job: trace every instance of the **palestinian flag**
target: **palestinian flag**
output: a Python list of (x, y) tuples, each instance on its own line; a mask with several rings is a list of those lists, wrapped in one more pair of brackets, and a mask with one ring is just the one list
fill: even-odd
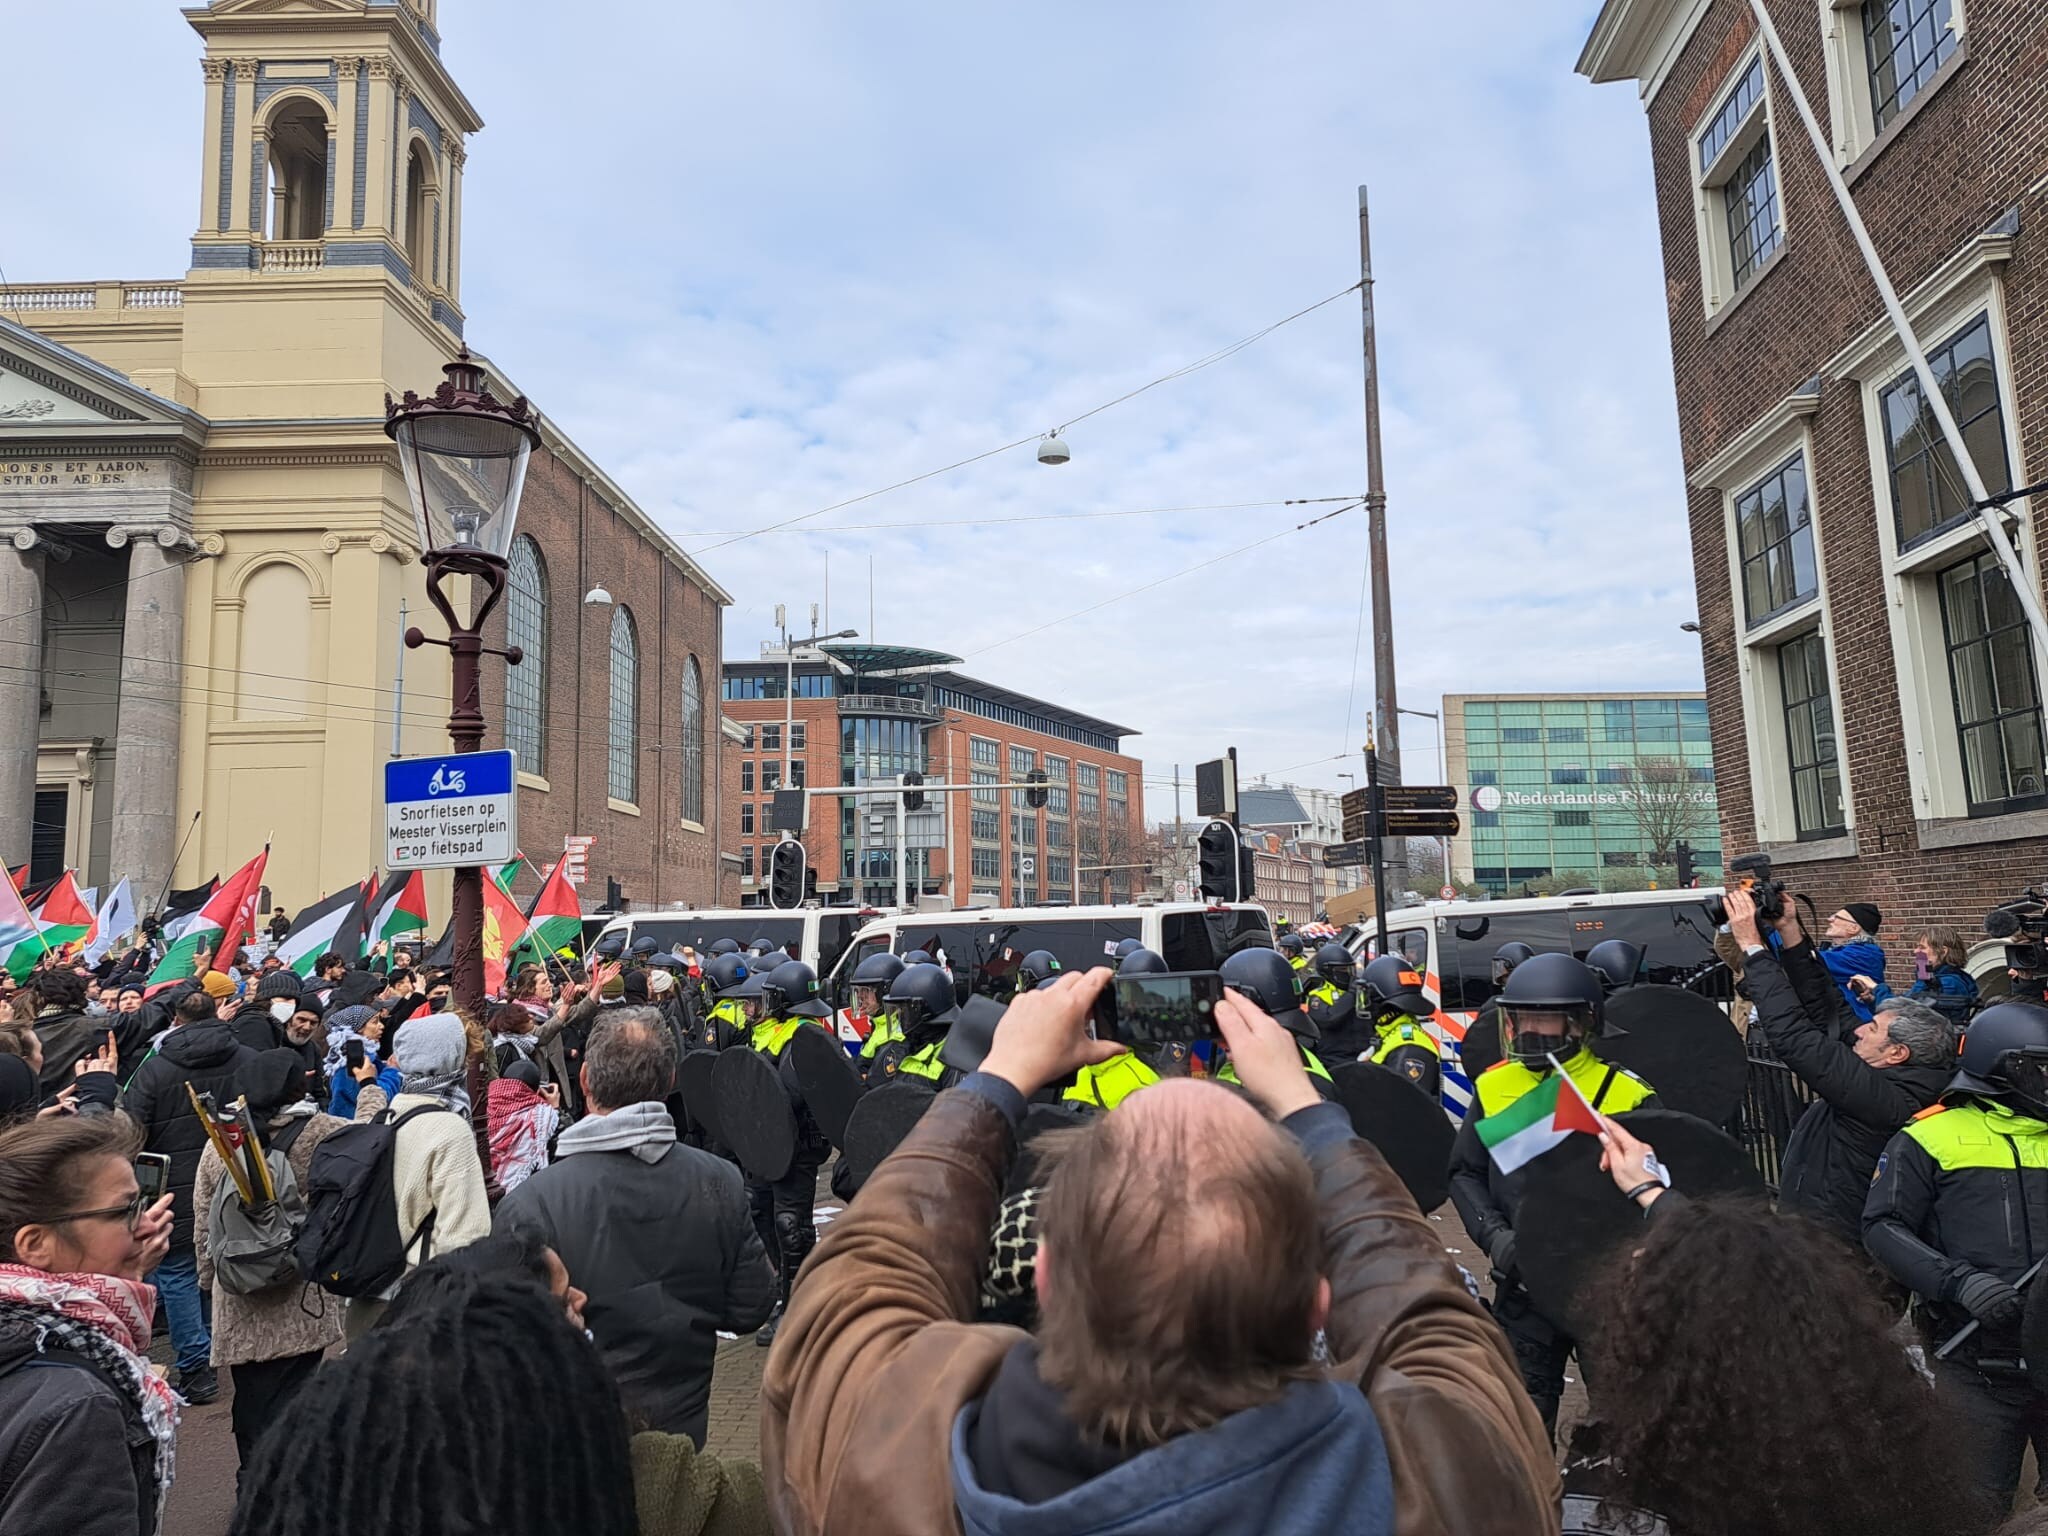
[(15, 890), (19, 892), (25, 888), (29, 874), (30, 864), (25, 864), (9, 871), (8, 876)]
[(582, 917), (576, 892), (566, 877), (567, 858), (557, 863), (527, 912), (528, 930), (519, 947), (521, 951), (529, 951), (544, 963), (547, 957), (565, 945), (573, 944), (581, 934)]
[(515, 853), (514, 857), (493, 873), (492, 878), (501, 890), (508, 893), (512, 891), (519, 869), (525, 861), (522, 853)]
[(512, 898), (491, 879), (483, 881), (484, 913), (482, 944), (485, 991), (488, 996), (504, 996), (509, 966), (513, 954), (527, 934), (527, 921)]
[(291, 928), (274, 952), (284, 965), (303, 979), (311, 976), (319, 956), (333, 951), (350, 958), (359, 951), (364, 908), (359, 887), (351, 886), (298, 913)]
[(53, 950), (87, 938), (93, 930), (95, 917), (93, 907), (78, 888), (74, 872), (67, 868), (32, 914), (46, 944)]
[(11, 880), (0, 882), (0, 966), (17, 982), (24, 981), (50, 948)]
[(1564, 1142), (1572, 1134), (1581, 1132), (1596, 1135), (1601, 1134), (1600, 1118), (1562, 1071), (1557, 1071), (1508, 1107), (1477, 1122), (1476, 1131), (1495, 1165), (1507, 1175)]
[(196, 972), (198, 951), (203, 948), (217, 953), (235, 948), (247, 940), (261, 888), (269, 847), (267, 842), (259, 854), (214, 891), (197, 913), (184, 923), (173, 938), (166, 924), (166, 936), (172, 940), (166, 954), (148, 979), (151, 984), (188, 979)]
[(425, 933), (428, 929), (428, 913), (422, 872), (415, 870), (393, 872), (375, 894), (370, 906), (370, 919), (365, 928), (363, 938), (366, 949), (379, 941)]

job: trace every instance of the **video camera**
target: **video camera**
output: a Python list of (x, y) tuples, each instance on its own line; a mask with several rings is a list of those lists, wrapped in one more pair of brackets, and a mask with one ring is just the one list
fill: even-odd
[(1984, 919), (1984, 932), (1990, 937), (2005, 940), (2005, 957), (2008, 970), (2018, 973), (2013, 989), (2014, 995), (2048, 998), (2048, 897), (2036, 888), (2027, 888), (2021, 897), (1993, 908)]
[[(1757, 853), (1728, 860), (1724, 889), (1746, 891), (1755, 902), (1759, 923), (1776, 923), (1786, 912), (1786, 887), (1774, 878), (1770, 858), (1767, 854)], [(1717, 928), (1726, 926), (1728, 921), (1725, 903), (1721, 897), (1710, 897), (1702, 904), (1710, 920)]]

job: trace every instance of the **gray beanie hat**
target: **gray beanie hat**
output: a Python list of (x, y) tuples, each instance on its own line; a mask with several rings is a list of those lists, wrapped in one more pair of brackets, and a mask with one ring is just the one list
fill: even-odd
[(461, 1070), (467, 1059), (468, 1039), (461, 1019), (453, 1013), (444, 1012), (419, 1015), (404, 1021), (397, 1034), (395, 1064), (405, 1079), (445, 1076)]

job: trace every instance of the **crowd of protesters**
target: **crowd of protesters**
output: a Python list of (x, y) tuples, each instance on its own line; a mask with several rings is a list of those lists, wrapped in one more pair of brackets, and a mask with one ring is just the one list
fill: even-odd
[[(364, 1532), (975, 1533), (1427, 1532), (1665, 1536), (1992, 1533), (2011, 1507), (1982, 1493), (1971, 1417), (1951, 1411), (1862, 1244), (1874, 1185), (1902, 1131), (1952, 1090), (1960, 1031), (1981, 1003), (1954, 930), (1918, 935), (1916, 985), (1887, 986), (1876, 907), (1844, 906), (1815, 935), (1731, 892), (1725, 941), (1767, 1048), (1805, 1084), (1809, 1104), (1785, 1147), (1777, 1204), (1689, 1197), (1621, 1123), (1602, 1120), (1603, 1164), (1642, 1230), (1598, 1275), (1579, 1352), (1589, 1401), (1559, 1450), (1489, 1305), (1381, 1155), (1310, 1076), (1298, 1038), (1245, 995), (1226, 993), (1216, 1022), (1238, 1086), (1168, 1079), (1033, 1145), (1036, 1236), (1027, 1329), (987, 1320), (990, 1254), (1029, 1106), (1118, 1054), (1088, 1028), (1107, 970), (1061, 976), (1011, 1002), (984, 1057), (945, 1091), (818, 1241), (794, 1290), (781, 1283), (736, 1166), (681, 1125), (677, 1066), (715, 1000), (692, 954), (664, 967), (557, 959), (516, 968), (479, 1018), (452, 1003), (450, 977), (403, 947), (319, 958), (306, 978), (245, 952), (203, 957), (190, 980), (149, 990), (146, 957), (41, 969), (12, 991), (0, 1032), (0, 1532), (154, 1536), (176, 1471), (178, 1414), (231, 1390), (239, 1536), (364, 1536)], [(226, 1278), (248, 1255), (220, 1245), (237, 1175), (194, 1103), (242, 1105), (282, 1184), (314, 1189), (320, 1156), (366, 1126), (390, 1130), (386, 1192), (397, 1238), (392, 1284), (348, 1296), (296, 1274), (253, 1290)], [(717, 1336), (754, 1332), (773, 1316), (758, 1465), (704, 1452)], [(2016, 1329), (2011, 1277), (1937, 1298)], [(151, 1363), (157, 1319), (168, 1325), (169, 1370)]]

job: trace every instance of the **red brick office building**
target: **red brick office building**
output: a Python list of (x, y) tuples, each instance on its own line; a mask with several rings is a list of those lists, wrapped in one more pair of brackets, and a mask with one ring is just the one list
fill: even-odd
[[(721, 707), (746, 735), (725, 760), (723, 844), (738, 851), (741, 900), (764, 903), (769, 850), (778, 839), (770, 824), (771, 795), (779, 787), (888, 785), (913, 769), (935, 784), (1019, 783), (1033, 770), (1047, 774), (1047, 806), (1030, 808), (1021, 790), (928, 795), (925, 809), (905, 817), (905, 895), (941, 898), (955, 905), (1124, 901), (1143, 883), (1143, 804), (1142, 763), (1120, 749), (1130, 729), (958, 673), (959, 657), (908, 647), (837, 643), (799, 651), (793, 665), (782, 650), (766, 648), (760, 660), (725, 663)], [(841, 800), (813, 796), (804, 841), (818, 899), (831, 903), (887, 906), (896, 900), (897, 818), (893, 795)]]
[[(1880, 904), (1896, 968), (1917, 926), (1940, 920), (1973, 930), (1987, 906), (2048, 875), (2048, 782), (2039, 669), (2018, 604), (1892, 330), (1746, 0), (1607, 0), (1578, 66), (1594, 82), (1637, 81), (1645, 105), (1654, 172), (1724, 852), (1763, 850), (1824, 912), (1849, 899)], [(1770, 0), (1769, 12), (1986, 482), (1995, 493), (2042, 478), (2048, 429), (2048, 183), (2040, 178), (2048, 157), (2048, 0)], [(2031, 572), (2048, 553), (2031, 502), (2018, 500), (2009, 526)]]

